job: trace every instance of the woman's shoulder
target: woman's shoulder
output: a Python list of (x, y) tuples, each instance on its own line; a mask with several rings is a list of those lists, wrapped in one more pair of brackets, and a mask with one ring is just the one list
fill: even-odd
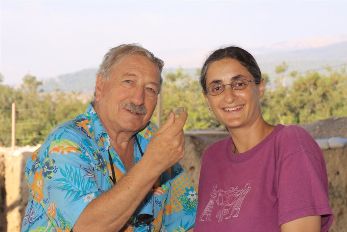
[(313, 140), (312, 136), (303, 128), (297, 125), (283, 125), (277, 136), (283, 139), (284, 141), (289, 142), (289, 141), (298, 142), (302, 141), (303, 139), (308, 140)]
[(280, 150), (282, 154), (288, 154), (286, 155), (297, 153), (316, 153), (320, 151), (320, 149), (318, 145), (312, 136), (303, 128), (297, 125), (286, 125), (281, 129), (276, 137), (276, 143)]

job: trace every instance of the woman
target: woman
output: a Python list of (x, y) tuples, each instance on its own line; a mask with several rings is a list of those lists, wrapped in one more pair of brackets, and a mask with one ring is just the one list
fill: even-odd
[(227, 128), (230, 136), (211, 145), (204, 153), (199, 185), (199, 194), (198, 213), (195, 231), (223, 231), (254, 232), (258, 231), (269, 232), (275, 231), (288, 232), (292, 231), (299, 232), (328, 231), (332, 221), (332, 213), (328, 200), (327, 177), (325, 165), (321, 150), (309, 134), (298, 126), (271, 125), (262, 118), (260, 99), (264, 93), (265, 85), (259, 68), (253, 56), (246, 51), (238, 47), (226, 47), (215, 51), (208, 57), (203, 66), (200, 79), (204, 94), (209, 107), (219, 122)]

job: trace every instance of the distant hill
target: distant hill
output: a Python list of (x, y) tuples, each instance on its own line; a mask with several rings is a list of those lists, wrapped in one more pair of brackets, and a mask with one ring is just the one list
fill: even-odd
[(97, 69), (95, 68), (91, 68), (89, 69), (85, 69), (72, 73), (71, 73), (60, 75), (54, 78), (48, 79), (43, 81), (42, 89), (46, 92), (50, 92), (53, 91), (58, 90), (66, 92), (73, 92), (90, 93), (94, 91), (95, 81)]
[[(287, 71), (295, 70), (300, 72), (304, 72), (312, 70), (322, 70), (327, 67), (338, 68), (347, 66), (347, 41), (344, 41), (326, 46), (306, 49), (281, 51), (274, 51), (274, 49), (263, 49), (255, 50), (255, 56), (260, 66), (263, 73), (268, 73), (271, 78), (274, 74), (275, 67), (285, 61), (289, 67)], [(62, 91), (74, 92), (91, 93), (94, 91), (95, 79), (97, 69), (92, 68), (90, 69), (85, 69), (72, 73), (65, 74), (54, 78), (48, 79), (43, 81), (42, 89), (47, 92), (53, 91), (58, 89)], [(195, 68), (184, 69), (189, 75), (195, 75), (197, 67)], [(171, 72), (175, 70), (174, 68), (164, 69), (164, 77), (166, 72)]]
[[(54, 78), (43, 80), (43, 84), (40, 88), (45, 92), (50, 92), (59, 90), (65, 92), (72, 92), (83, 93), (89, 95), (94, 92), (97, 69), (90, 68), (92, 69), (85, 69), (72, 73), (64, 74)], [(196, 68), (191, 68), (182, 70), (192, 76), (196, 75)], [(172, 72), (178, 70), (174, 68), (169, 68), (163, 70), (163, 76), (165, 76), (165, 73)]]
[(273, 52), (268, 53), (265, 51), (262, 53), (255, 56), (263, 72), (271, 75), (274, 74), (275, 67), (283, 62), (286, 62), (288, 66), (288, 71), (295, 70), (295, 71), (304, 72), (314, 70), (324, 70), (326, 67), (337, 68), (344, 66), (347, 67), (347, 41), (337, 43), (322, 47), (306, 49), (294, 50), (289, 51)]

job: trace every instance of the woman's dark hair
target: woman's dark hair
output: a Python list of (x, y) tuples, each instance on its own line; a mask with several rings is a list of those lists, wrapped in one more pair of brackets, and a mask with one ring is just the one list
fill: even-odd
[(261, 72), (259, 67), (256, 61), (252, 55), (250, 53), (243, 49), (239, 47), (233, 46), (228, 46), (230, 47), (221, 48), (211, 53), (204, 63), (204, 64), (201, 71), (200, 82), (201, 85), (205, 94), (207, 93), (206, 80), (206, 75), (210, 64), (216, 61), (221, 60), (225, 58), (235, 59), (236, 60), (247, 69), (249, 73), (251, 73), (254, 79), (256, 84), (259, 84), (261, 80)]

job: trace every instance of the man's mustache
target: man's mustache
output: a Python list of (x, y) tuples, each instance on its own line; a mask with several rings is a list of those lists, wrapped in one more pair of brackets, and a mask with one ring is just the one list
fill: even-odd
[(130, 112), (142, 115), (144, 115), (148, 112), (147, 111), (144, 105), (137, 105), (131, 102), (126, 102), (128, 103), (123, 103), (122, 106), (124, 109), (131, 111)]

